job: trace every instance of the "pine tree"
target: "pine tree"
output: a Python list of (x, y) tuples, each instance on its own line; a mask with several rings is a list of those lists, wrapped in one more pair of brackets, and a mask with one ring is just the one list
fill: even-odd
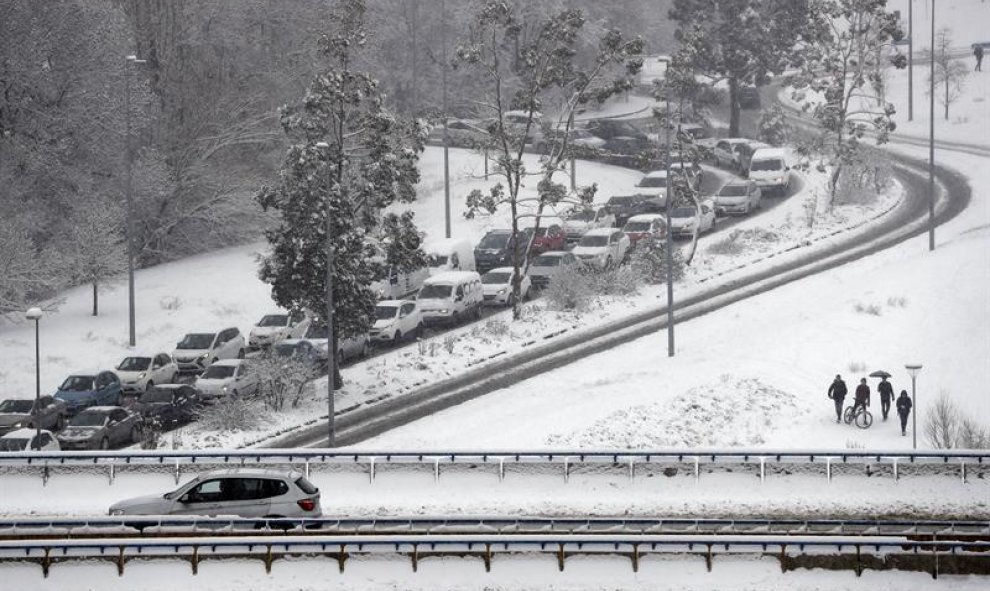
[[(365, 333), (373, 320), (376, 298), (369, 284), (384, 277), (385, 265), (374, 257), (369, 241), (381, 226), (381, 210), (392, 203), (413, 201), (419, 174), (417, 166), (424, 133), (418, 126), (398, 120), (384, 108), (385, 99), (375, 78), (355, 69), (355, 62), (366, 41), (363, 0), (341, 0), (331, 15), (331, 31), (321, 36), (318, 47), (327, 67), (315, 77), (301, 103), (281, 110), (281, 124), (291, 143), (281, 171), (278, 185), (262, 189), (257, 199), (265, 209), (276, 209), (282, 217), (277, 227), (266, 232), (272, 251), (261, 263), (260, 278), (271, 284), (274, 301), (286, 309), (307, 308), (322, 322), (326, 322), (328, 267), (332, 281), (334, 341), (328, 350), (335, 351), (340, 339)], [(387, 223), (390, 235), (389, 263), (400, 266), (416, 263), (419, 237), (409, 215)], [(343, 385), (336, 367), (335, 384)]]

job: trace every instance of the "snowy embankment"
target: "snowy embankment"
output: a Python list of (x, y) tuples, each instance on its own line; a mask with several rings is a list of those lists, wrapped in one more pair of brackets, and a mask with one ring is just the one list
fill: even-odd
[[(547, 310), (543, 301), (526, 304), (524, 318), (514, 323), (507, 312), (356, 364), (344, 370), (345, 388), (335, 396), (337, 410), (355, 408), (401, 394), (477, 366), (493, 356), (507, 355), (548, 334), (584, 329), (610, 322), (651, 305), (664, 304), (666, 296), (662, 286), (646, 286), (635, 296), (602, 298), (585, 314)], [(200, 256), (138, 272), (138, 339), (141, 351), (168, 351), (182, 333), (234, 325), (245, 331), (272, 307), (266, 285), (257, 280), (255, 259), (261, 244)], [(855, 232), (869, 232), (861, 223), (892, 209), (901, 197), (899, 186), (871, 203), (838, 207), (829, 216), (808, 217), (824, 194), (822, 175), (812, 174), (804, 179), (804, 190), (771, 210), (742, 221), (731, 229), (700, 238), (698, 254), (674, 297), (684, 297), (715, 281), (730, 280), (737, 274), (771, 266), (796, 253), (824, 246), (833, 233), (855, 225)], [(87, 315), (87, 290), (82, 288), (68, 292), (60, 312), (42, 320), (42, 390), (52, 390), (68, 372), (88, 367), (109, 367), (128, 353), (123, 333), (126, 328), (126, 293), (122, 288), (103, 296), (105, 314), (97, 319)], [(171, 443), (183, 447), (231, 447), (259, 442), (303, 424), (326, 420), (325, 379), (316, 380), (296, 407), (275, 415), (267, 414), (256, 428), (224, 433), (207, 432), (195, 424), (181, 430)], [(490, 228), (508, 225), (506, 212), (465, 220), (460, 214), (461, 200), (471, 189), (488, 187), (496, 180), (483, 178), (483, 158), (469, 151), (453, 150), (452, 159), (453, 235), (476, 241)], [(0, 396), (26, 396), (33, 384), (30, 326), (5, 326), (0, 350), (7, 363), (0, 378)], [(428, 238), (443, 235), (442, 151), (429, 148), (424, 156), (420, 200), (410, 207)], [(631, 187), (640, 175), (634, 171), (592, 163), (578, 163), (578, 183), (599, 183), (598, 202)]]

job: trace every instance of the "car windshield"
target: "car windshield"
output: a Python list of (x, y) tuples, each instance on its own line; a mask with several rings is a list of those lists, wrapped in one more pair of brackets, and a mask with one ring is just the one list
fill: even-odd
[(533, 261), (532, 265), (536, 267), (551, 267), (560, 266), (563, 257), (556, 256), (541, 255)]
[(636, 186), (638, 187), (661, 188), (666, 187), (667, 180), (665, 176), (649, 176), (641, 179)]
[(784, 167), (783, 162), (779, 159), (764, 159), (762, 160), (752, 160), (750, 168), (751, 171), (769, 171), (782, 170)]
[(328, 330), (326, 325), (318, 324), (311, 324), (307, 330), (305, 336), (306, 339), (328, 339)]
[(393, 306), (382, 306), (380, 305), (376, 307), (376, 320), (389, 320), (394, 319), (396, 315), (399, 307)]
[(705, 129), (701, 128), (689, 128), (684, 130), (687, 134), (696, 139), (702, 139), (710, 137), (710, 134)]
[(166, 390), (153, 388), (140, 396), (139, 403), (172, 403), (172, 392)]
[(127, 357), (115, 368), (122, 371), (142, 371), (147, 370), (151, 363), (152, 359), (148, 357)]
[(31, 412), (33, 405), (33, 400), (4, 400), (0, 405), (0, 413), (26, 414)]
[(492, 285), (505, 285), (511, 280), (511, 273), (505, 273), (503, 272), (497, 273), (490, 272), (482, 276), (482, 283)]
[(584, 209), (586, 210), (581, 210), (573, 211), (567, 214), (566, 219), (576, 221), (591, 221), (595, 219), (595, 211)]
[(418, 298), (423, 299), (441, 299), (450, 297), (453, 288), (449, 285), (440, 285), (432, 284), (423, 286), (418, 294)]
[(613, 206), (628, 206), (633, 205), (634, 201), (633, 197), (629, 196), (623, 196), (619, 197), (613, 197), (608, 200), (608, 205)]
[(434, 267), (446, 266), (449, 256), (443, 255), (432, 254), (428, 256), (428, 260), (429, 266)]
[(745, 196), (747, 193), (747, 188), (745, 185), (733, 184), (723, 186), (719, 193), (720, 196)]
[(599, 247), (606, 246), (608, 242), (608, 236), (590, 235), (591, 236), (586, 235), (580, 239), (578, 246), (585, 247)]
[(277, 315), (265, 315), (257, 325), (259, 327), (283, 327), (288, 325), (289, 317), (288, 315), (279, 314)]
[(500, 249), (506, 246), (511, 235), (507, 233), (498, 233), (496, 234), (488, 234), (482, 238), (478, 246), (479, 248), (486, 249)]
[(671, 217), (678, 217), (682, 218), (687, 217), (693, 217), (697, 214), (695, 208), (691, 207), (676, 207), (671, 210)]
[(94, 378), (91, 376), (69, 376), (58, 389), (65, 391), (85, 391), (94, 390), (93, 386)]
[(287, 357), (291, 356), (295, 354), (297, 350), (297, 345), (288, 343), (281, 343), (276, 345), (275, 345), (273, 349), (275, 354), (280, 356)]
[(225, 379), (233, 377), (236, 367), (224, 365), (212, 365), (206, 369), (201, 376), (202, 379)]
[(11, 452), (24, 451), (27, 447), (28, 439), (22, 438), (0, 438), (0, 452)]
[(625, 226), (623, 230), (628, 233), (631, 232), (650, 232), (651, 222), (641, 221), (635, 222), (628, 222)]
[(71, 427), (99, 427), (104, 425), (107, 421), (107, 416), (102, 413), (94, 411), (83, 411), (70, 420), (69, 425)]
[(215, 334), (211, 333), (195, 333), (185, 335), (183, 339), (177, 344), (177, 349), (190, 349), (194, 350), (210, 348), (213, 342)]

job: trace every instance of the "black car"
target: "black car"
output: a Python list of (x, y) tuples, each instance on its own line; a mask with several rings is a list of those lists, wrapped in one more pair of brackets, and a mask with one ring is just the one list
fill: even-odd
[(651, 213), (659, 213), (663, 211), (663, 198), (653, 198), (643, 195), (628, 195), (626, 196), (614, 196), (609, 199), (605, 206), (615, 217), (615, 222), (617, 227), (623, 227), (629, 218), (635, 215)]
[(478, 273), (483, 274), (494, 268), (513, 265), (514, 251), (517, 253), (521, 263), (529, 245), (532, 229), (528, 228), (519, 231), (515, 240), (513, 240), (511, 230), (491, 230), (486, 234), (474, 249), (475, 264)]
[(164, 428), (168, 428), (189, 422), (195, 417), (200, 404), (200, 397), (197, 390), (193, 386), (182, 384), (166, 384), (153, 387), (141, 395), (140, 399), (128, 409), (140, 415), (146, 424), (156, 424)]
[(756, 109), (761, 107), (761, 100), (759, 92), (757, 88), (752, 86), (740, 86), (737, 92), (737, 100), (741, 109)]
[(604, 150), (611, 152), (626, 154), (637, 153), (650, 147), (650, 142), (646, 134), (627, 121), (610, 119), (597, 119), (588, 122), (586, 129), (592, 134), (605, 140)]

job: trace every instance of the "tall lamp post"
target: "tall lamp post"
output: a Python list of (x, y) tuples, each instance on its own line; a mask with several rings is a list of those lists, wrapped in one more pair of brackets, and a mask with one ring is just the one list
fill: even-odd
[[(36, 344), (35, 350), (36, 356), (36, 397), (34, 406), (33, 415), (37, 415), (40, 410), (40, 335), (39, 322), (44, 313), (40, 307), (33, 307), (26, 311), (26, 318), (35, 322)], [(40, 421), (33, 417), (36, 430), (36, 437), (35, 439), (36, 445), (40, 443)]]
[(931, 17), (930, 85), (930, 118), (929, 167), (929, 251), (935, 250), (935, 218), (934, 214), (935, 204), (934, 161), (934, 113), (935, 79), (935, 0), (932, 0)]
[[(326, 235), (326, 256), (327, 260), (326, 285), (327, 352), (328, 384), (327, 388), (328, 404), (328, 447), (335, 447), (335, 379), (337, 360), (336, 348), (334, 344), (334, 321), (335, 309), (333, 296), (334, 254), (332, 238), (332, 227), (331, 204), (328, 196), (327, 206)], [(315, 142), (315, 147), (327, 153), (328, 183), (330, 180), (330, 145), (326, 142)], [(328, 184), (328, 195), (330, 187)]]
[(126, 198), (126, 225), (125, 238), (127, 245), (128, 273), (129, 346), (133, 348), (136, 344), (135, 311), (134, 257), (133, 238), (133, 229), (132, 166), (133, 156), (131, 136), (131, 87), (132, 65), (147, 64), (147, 60), (139, 60), (135, 55), (127, 55), (126, 59), (125, 90), (125, 113), (126, 127), (125, 152), (126, 184), (125, 188)]
[(672, 251), (673, 247), (671, 225), (671, 213), (673, 197), (673, 185), (671, 181), (670, 157), (671, 151), (671, 139), (670, 135), (672, 123), (670, 117), (670, 103), (668, 97), (666, 101), (666, 113), (665, 117), (666, 135), (666, 188), (665, 211), (665, 264), (667, 272), (667, 313), (668, 357), (674, 357), (673, 279), (673, 264)]
[(917, 430), (916, 426), (919, 407), (916, 396), (916, 378), (922, 368), (922, 364), (909, 364), (905, 366), (911, 377), (912, 381), (912, 403), (913, 407), (912, 422), (912, 437), (913, 449), (917, 449)]
[(908, 3), (908, 89), (908, 121), (913, 121), (913, 0), (909, 0)]

